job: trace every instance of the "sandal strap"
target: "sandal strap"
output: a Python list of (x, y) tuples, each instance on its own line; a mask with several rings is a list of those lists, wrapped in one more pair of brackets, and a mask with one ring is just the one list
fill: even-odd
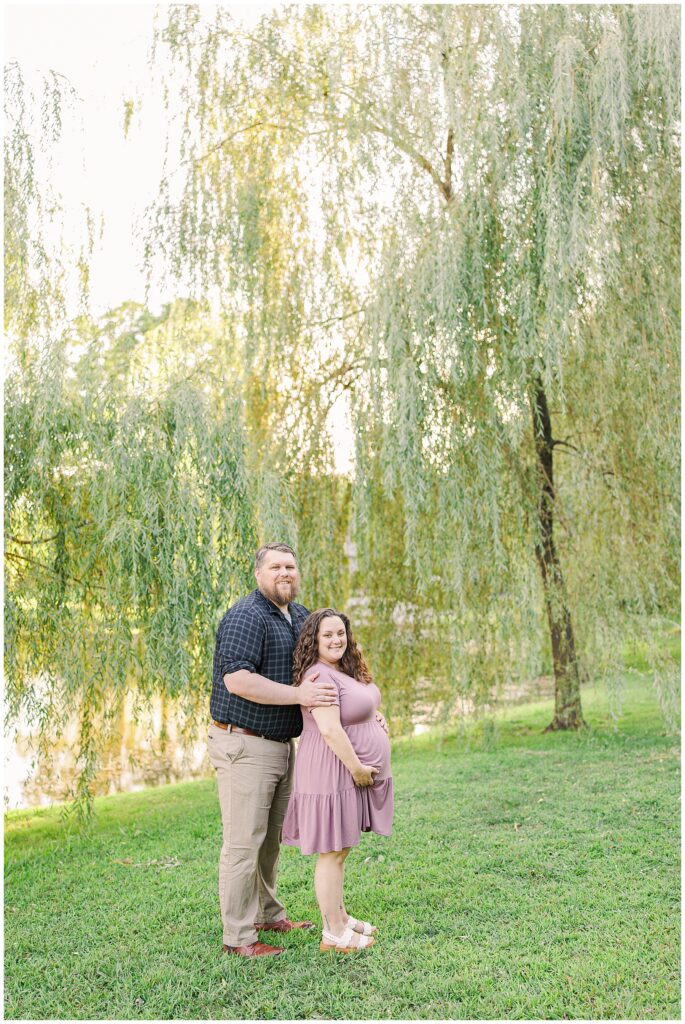
[[(348, 915), (348, 926), (359, 933), (365, 936), (369, 936), (373, 934), (374, 928), (370, 923), (356, 919), (350, 915)], [(357, 925), (360, 925), (362, 929), (361, 932), (357, 931)]]
[(346, 926), (341, 935), (337, 936), (331, 932), (324, 930), (322, 932), (322, 936), (323, 940), (331, 944), (343, 947), (350, 945), (352, 937), (356, 934), (349, 926)]
[(370, 944), (368, 941), (364, 941), (365, 936), (353, 930), (348, 924), (345, 928), (341, 936), (337, 936), (325, 930), (322, 933), (322, 937), (325, 942), (340, 948), (346, 948), (353, 947), (362, 948)]

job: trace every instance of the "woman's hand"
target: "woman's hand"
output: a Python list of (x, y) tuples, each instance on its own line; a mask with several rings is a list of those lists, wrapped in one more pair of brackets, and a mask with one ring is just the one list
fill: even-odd
[(385, 732), (389, 737), (389, 731), (387, 723), (383, 715), (378, 711), (376, 711), (376, 720), (381, 726)]
[(374, 783), (374, 775), (381, 771), (378, 767), (366, 765), (360, 763), (358, 768), (353, 771), (352, 774), (355, 784), (362, 787), (372, 786)]

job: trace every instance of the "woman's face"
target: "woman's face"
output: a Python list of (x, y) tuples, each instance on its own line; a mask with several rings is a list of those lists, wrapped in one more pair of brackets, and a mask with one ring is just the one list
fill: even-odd
[(320, 621), (318, 636), (318, 655), (324, 661), (334, 664), (342, 658), (347, 646), (347, 639), (345, 626), (340, 616), (329, 616)]

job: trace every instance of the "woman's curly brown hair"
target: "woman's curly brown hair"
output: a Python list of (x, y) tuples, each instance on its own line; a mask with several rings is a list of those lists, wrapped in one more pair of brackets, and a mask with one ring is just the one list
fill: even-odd
[(343, 613), (330, 608), (324, 608), (311, 613), (303, 623), (293, 655), (293, 686), (299, 685), (308, 669), (319, 659), (318, 648), (318, 636), (321, 621), (328, 617), (337, 616), (343, 621), (346, 631), (347, 645), (344, 655), (337, 664), (341, 672), (359, 681), (367, 684), (373, 681), (369, 670), (361, 651), (352, 634), (349, 618)]

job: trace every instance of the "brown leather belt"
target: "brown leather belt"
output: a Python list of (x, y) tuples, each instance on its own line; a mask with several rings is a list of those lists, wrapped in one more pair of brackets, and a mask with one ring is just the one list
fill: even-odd
[(273, 741), (286, 743), (290, 740), (271, 737), (259, 733), (247, 728), (237, 726), (231, 723), (223, 723), (213, 720), (213, 724), (222, 730), (234, 733), (248, 735)]

